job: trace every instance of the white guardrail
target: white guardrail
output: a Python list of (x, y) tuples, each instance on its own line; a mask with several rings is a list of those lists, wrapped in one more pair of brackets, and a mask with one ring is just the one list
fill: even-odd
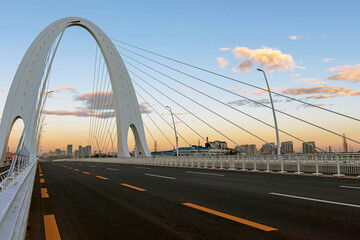
[[(35, 178), (37, 161), (33, 161), (25, 167), (18, 173), (13, 176), (2, 180), (7, 181), (6, 186), (0, 193), (0, 239), (24, 239), (25, 237), (27, 223), (30, 207), (32, 192)], [(7, 176), (7, 173), (5, 173), (1, 175)]]
[(185, 167), (220, 169), (247, 171), (251, 171), (255, 172), (261, 170), (267, 172), (278, 172), (283, 173), (287, 172), (297, 174), (311, 173), (315, 175), (331, 174), (335, 177), (342, 177), (346, 175), (354, 175), (360, 177), (360, 154), (287, 154), (282, 156), (272, 155), (211, 155), (189, 156), (160, 156), (145, 158), (100, 158), (66, 159), (66, 160), (99, 162), (120, 163), (154, 165), (162, 166)]

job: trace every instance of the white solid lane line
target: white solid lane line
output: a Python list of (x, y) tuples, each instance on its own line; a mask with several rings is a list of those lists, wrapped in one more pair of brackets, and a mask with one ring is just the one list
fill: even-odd
[(200, 172), (196, 172), (186, 171), (186, 173), (193, 174), (207, 175), (212, 176), (224, 176), (226, 175), (218, 174), (206, 173)]
[(356, 189), (360, 189), (360, 187), (350, 186), (340, 186), (338, 187), (345, 188)]
[(145, 174), (143, 175), (149, 176), (163, 178), (169, 179), (173, 180), (176, 179), (176, 178), (164, 176), (158, 175), (149, 174)]
[(339, 205), (345, 206), (354, 207), (360, 208), (360, 205), (350, 204), (338, 202), (325, 200), (310, 198), (298, 196), (291, 195), (278, 193), (271, 192), (270, 194), (273, 195), (281, 196), (286, 197), (299, 199), (313, 201), (327, 203)]
[(152, 168), (144, 167), (135, 167), (133, 168), (144, 169), (150, 169)]
[(119, 169), (110, 168), (106, 168), (106, 169), (115, 171), (119, 171)]

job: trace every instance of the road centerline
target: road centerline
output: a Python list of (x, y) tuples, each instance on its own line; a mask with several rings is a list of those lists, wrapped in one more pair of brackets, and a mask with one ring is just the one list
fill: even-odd
[(61, 239), (54, 215), (43, 215), (44, 221), (45, 232), (45, 236), (47, 240), (61, 240)]
[(47, 188), (41, 188), (41, 197), (44, 198), (49, 198), (49, 195), (47, 191)]
[(241, 218), (237, 217), (224, 213), (214, 210), (204, 207), (195, 204), (189, 203), (182, 203), (183, 205), (205, 212), (224, 218), (249, 226), (265, 231), (275, 231), (278, 229), (261, 224), (251, 221)]
[(108, 180), (108, 178), (100, 176), (97, 175), (96, 177), (104, 180)]
[(360, 208), (360, 205), (351, 204), (339, 202), (325, 200), (312, 198), (298, 196), (285, 194), (271, 192), (271, 193), (268, 194), (274, 195), (286, 197), (291, 198), (293, 198), (305, 200), (319, 202), (328, 203), (338, 205), (353, 207)]
[(148, 191), (145, 189), (134, 186), (124, 183), (121, 183), (121, 185), (126, 187), (134, 189), (140, 191)]
[(165, 176), (159, 175), (149, 174), (145, 174), (143, 175), (155, 177), (168, 179), (175, 180), (176, 178)]

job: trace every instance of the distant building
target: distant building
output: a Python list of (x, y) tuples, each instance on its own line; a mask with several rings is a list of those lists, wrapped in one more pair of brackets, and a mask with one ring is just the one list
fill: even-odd
[(72, 157), (73, 155), (73, 145), (67, 145), (67, 155), (68, 157)]
[(91, 156), (91, 146), (89, 145), (83, 148), (82, 149), (82, 155), (81, 153), (82, 157), (87, 158)]
[(78, 158), (79, 158), (79, 150), (75, 150), (74, 153), (75, 157)]
[(224, 141), (219, 141), (217, 140), (213, 142), (209, 142), (210, 148), (223, 149), (227, 149), (228, 147), (227, 148), (227, 143)]
[(244, 144), (246, 145), (235, 146), (235, 150), (240, 153), (253, 154), (257, 154), (257, 149), (255, 144)]
[(58, 158), (62, 157), (61, 156), (61, 149), (55, 149), (55, 156)]
[(303, 153), (316, 153), (316, 148), (315, 148), (316, 146), (314, 141), (310, 141), (302, 144), (303, 149)]
[(285, 142), (281, 142), (281, 149), (282, 153), (294, 153), (293, 146), (293, 142), (291, 141), (287, 141)]
[(78, 156), (79, 158), (83, 158), (83, 154), (82, 145), (79, 145), (78, 150), (79, 154), (78, 152), (79, 155)]
[(275, 143), (267, 143), (265, 144), (264, 144), (260, 150), (260, 153), (265, 154), (272, 154), (276, 153), (276, 147)]

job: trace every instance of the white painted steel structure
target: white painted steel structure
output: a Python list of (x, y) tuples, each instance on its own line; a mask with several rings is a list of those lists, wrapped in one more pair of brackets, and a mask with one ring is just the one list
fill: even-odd
[[(133, 130), (137, 153), (136, 156), (149, 156), (150, 154), (146, 142), (143, 124), (138, 103), (133, 86), (126, 68), (117, 50), (107, 35), (97, 26), (93, 23), (85, 19), (77, 17), (68, 17), (56, 21), (44, 29), (36, 38), (28, 49), (19, 66), (12, 83), (6, 102), (0, 127), (0, 155), (3, 162), (7, 145), (12, 126), (18, 118), (23, 119), (29, 130), (26, 141), (30, 151), (30, 156), (36, 156), (36, 125), (38, 121), (39, 113), (40, 109), (34, 103), (33, 99), (42, 98), (42, 96), (38, 96), (42, 79), (44, 72), (44, 68), (48, 54), (57, 38), (69, 27), (78, 26), (87, 30), (93, 37), (97, 43), (103, 55), (109, 74), (114, 96), (114, 105), (116, 118), (118, 142), (118, 157), (130, 157), (127, 143), (127, 139), (129, 128)], [(36, 114), (29, 114), (32, 112), (36, 112)]]

